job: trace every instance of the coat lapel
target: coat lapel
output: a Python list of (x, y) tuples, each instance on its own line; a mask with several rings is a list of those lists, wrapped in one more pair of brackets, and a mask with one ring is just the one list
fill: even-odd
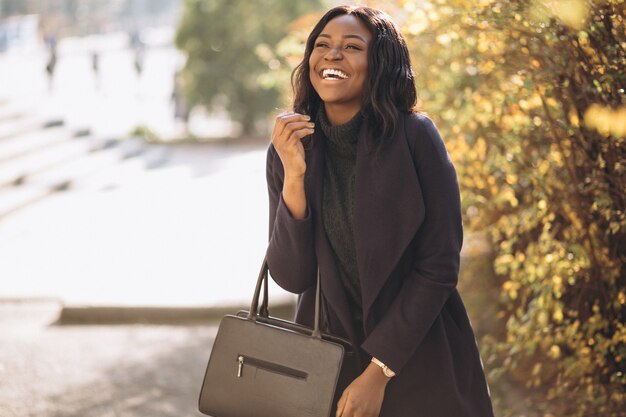
[(362, 292), (364, 319), (367, 324), (369, 310), (400, 258), (415, 235), (425, 216), (425, 208), (414, 162), (405, 136), (404, 121), (401, 116), (398, 131), (386, 148), (378, 154), (370, 152), (367, 148), (364, 128), (361, 129), (357, 151), (356, 176), (355, 233), (357, 260)]
[[(368, 319), (370, 309), (383, 286), (424, 220), (425, 206), (413, 159), (405, 135), (402, 117), (398, 131), (382, 153), (373, 153), (367, 148), (364, 125), (361, 129), (357, 146), (355, 220), (355, 241), (365, 323)], [(325, 138), (321, 132), (315, 131), (313, 141), (313, 146), (308, 155), (305, 185), (309, 202), (312, 206), (315, 226), (315, 238), (316, 252), (321, 273), (322, 287), (328, 302), (333, 308), (350, 338), (355, 341), (355, 334), (344, 288), (341, 282), (331, 247), (324, 228), (322, 214)]]

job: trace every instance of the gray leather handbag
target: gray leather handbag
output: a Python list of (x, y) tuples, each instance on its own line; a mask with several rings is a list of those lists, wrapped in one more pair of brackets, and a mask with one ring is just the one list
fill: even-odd
[[(268, 264), (264, 261), (257, 282), (250, 310), (224, 316), (220, 324), (209, 359), (199, 398), (199, 410), (203, 413), (215, 417), (325, 417), (334, 416), (337, 402), (343, 389), (356, 377), (359, 367), (356, 353), (350, 341), (320, 330), (321, 299), (320, 278), (318, 270), (315, 306), (314, 328), (270, 316), (268, 312)], [(264, 283), (264, 300), (258, 310), (261, 287)]]

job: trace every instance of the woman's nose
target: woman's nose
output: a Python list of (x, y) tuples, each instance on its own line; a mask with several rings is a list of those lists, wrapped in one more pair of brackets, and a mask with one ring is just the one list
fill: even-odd
[(330, 60), (334, 60), (341, 59), (342, 56), (340, 51), (339, 48), (330, 48), (330, 50), (326, 53), (325, 58), (325, 59)]

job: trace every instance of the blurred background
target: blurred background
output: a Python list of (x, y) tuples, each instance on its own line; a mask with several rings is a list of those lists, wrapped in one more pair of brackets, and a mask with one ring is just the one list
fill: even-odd
[[(0, 416), (199, 416), (197, 398), (219, 319), (249, 304), (267, 240), (268, 205), (265, 178), (265, 156), (274, 115), (290, 106), (290, 73), (302, 57), (305, 38), (326, 9), (345, 2), (314, 0), (0, 0)], [(431, 0), (365, 1), (388, 12), (401, 27), (411, 51), (421, 109), (436, 122), (456, 167), (461, 189), (465, 232), (459, 288), (475, 330), (497, 417), (626, 417), (626, 226), (625, 169), (626, 6), (619, 0)], [(270, 285), (272, 314), (290, 318), (296, 297)]]

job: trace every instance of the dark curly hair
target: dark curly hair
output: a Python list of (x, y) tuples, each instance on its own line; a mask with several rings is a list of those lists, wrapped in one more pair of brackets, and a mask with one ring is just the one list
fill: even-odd
[(416, 91), (409, 53), (405, 40), (397, 26), (386, 13), (369, 7), (339, 6), (328, 11), (314, 27), (307, 40), (303, 59), (292, 72), (291, 79), (294, 94), (293, 111), (310, 115), (314, 121), (318, 111), (323, 102), (312, 85), (309, 75), (309, 59), (312, 53), (316, 39), (330, 20), (341, 15), (351, 15), (361, 20), (371, 32), (372, 40), (368, 52), (368, 75), (362, 98), (361, 109), (367, 129), (368, 141), (377, 148), (384, 144), (383, 138), (392, 137), (396, 130), (400, 112), (416, 112)]

